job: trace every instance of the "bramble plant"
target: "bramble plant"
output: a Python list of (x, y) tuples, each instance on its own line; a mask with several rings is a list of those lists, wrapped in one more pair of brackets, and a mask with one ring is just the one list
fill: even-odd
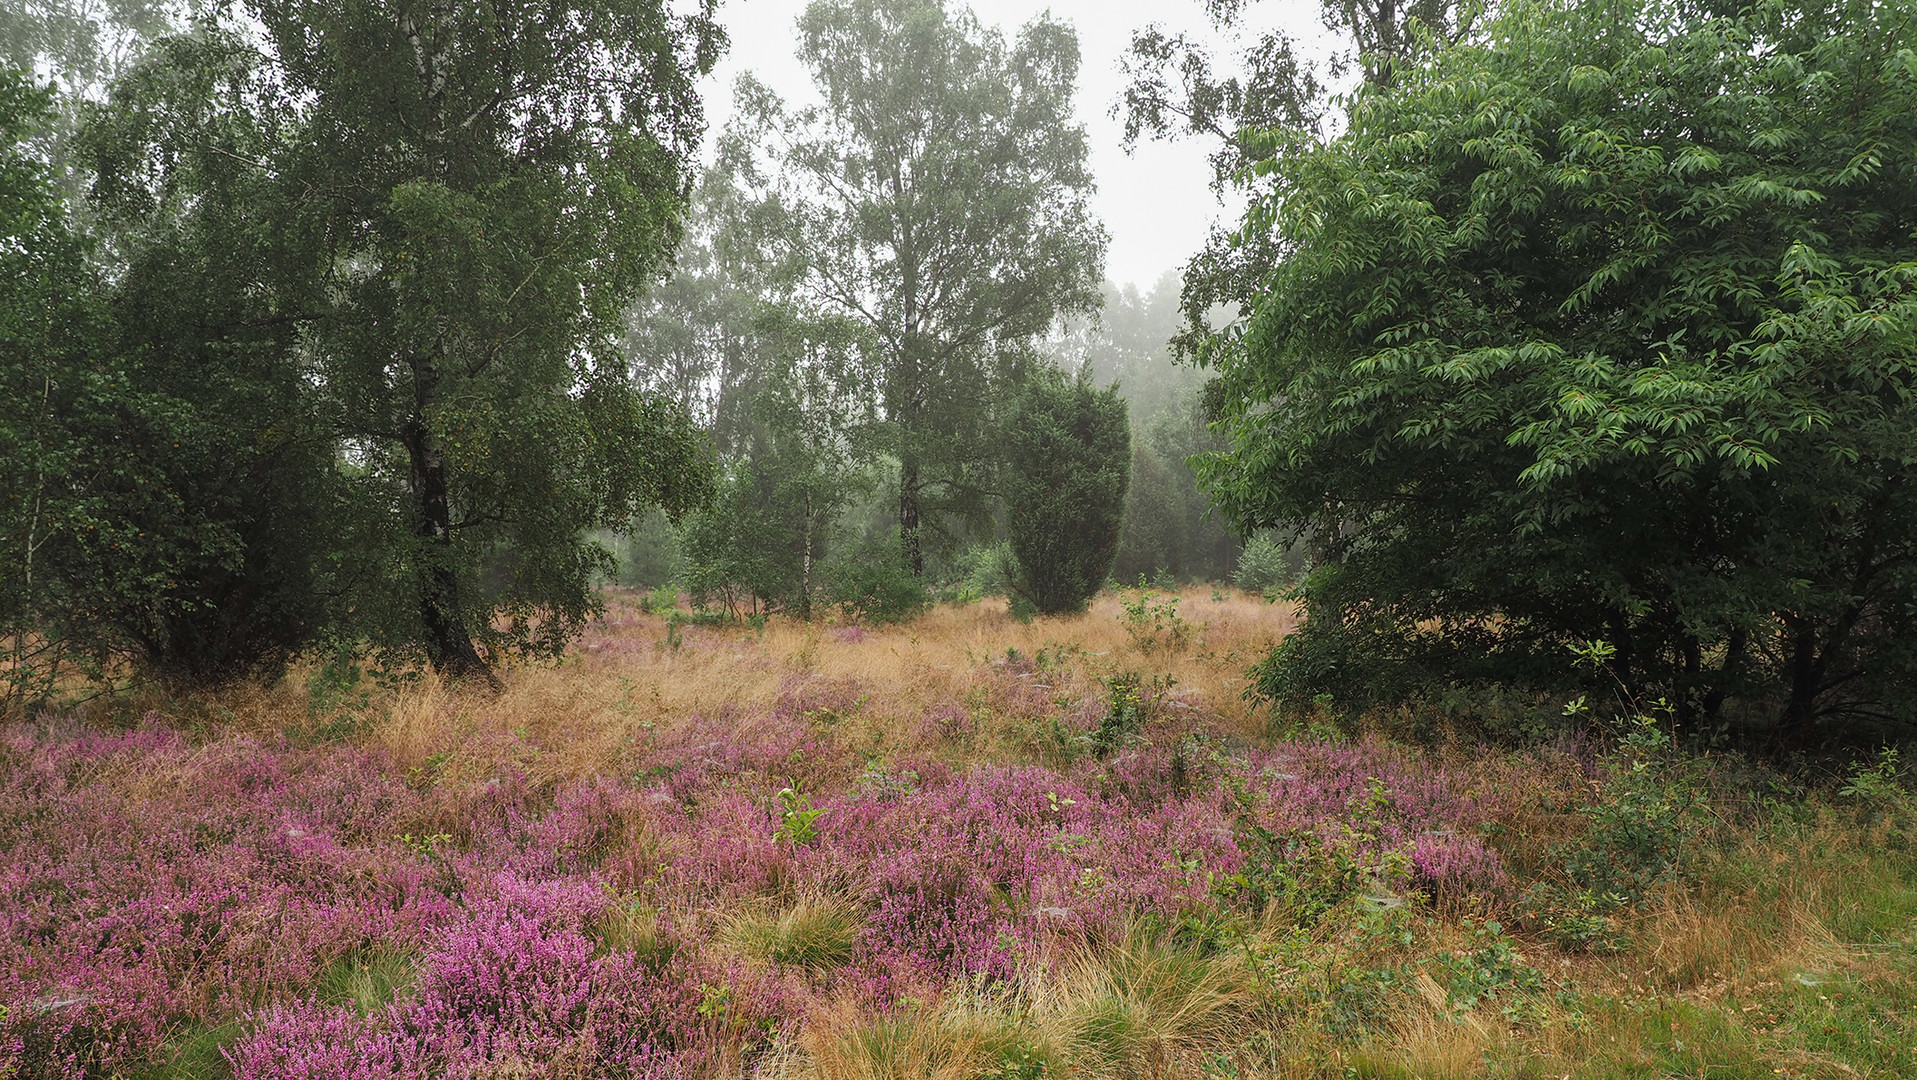
[[(1643, 906), (1657, 887), (1682, 871), (1685, 843), (1696, 831), (1701, 794), (1670, 771), (1671, 738), (1654, 715), (1636, 711), (1626, 718), (1597, 799), (1578, 810), (1588, 823), (1583, 836), (1556, 849), (1563, 882), (1539, 881), (1527, 894), (1526, 907), (1563, 947), (1603, 952), (1616, 952), (1626, 945), (1611, 916), (1622, 909)], [(1581, 661), (1600, 666), (1612, 653), (1609, 645), (1593, 641), (1580, 649)], [(1580, 696), (1565, 707), (1568, 715), (1581, 715), (1588, 707)], [(1660, 699), (1652, 708), (1669, 714), (1669, 705)]]
[(1131, 644), (1142, 653), (1150, 654), (1161, 648), (1171, 651), (1182, 650), (1192, 637), (1192, 625), (1176, 613), (1181, 598), (1174, 594), (1161, 594), (1153, 590), (1145, 577), (1141, 574), (1136, 590), (1120, 593), (1121, 619)]
[(1495, 920), (1476, 921), (1467, 917), (1462, 926), (1470, 932), (1476, 947), (1467, 952), (1442, 954), (1436, 960), (1446, 976), (1444, 983), (1450, 1005), (1461, 1011), (1470, 1010), (1486, 999), (1505, 994), (1538, 994), (1545, 986), (1538, 972), (1528, 964), (1513, 942), (1504, 934), (1502, 924)]
[(1884, 747), (1879, 753), (1874, 764), (1858, 766), (1839, 790), (1840, 795), (1866, 805), (1893, 807), (1904, 806), (1908, 799), (1908, 793), (1898, 780), (1902, 772), (1899, 751), (1896, 747)]

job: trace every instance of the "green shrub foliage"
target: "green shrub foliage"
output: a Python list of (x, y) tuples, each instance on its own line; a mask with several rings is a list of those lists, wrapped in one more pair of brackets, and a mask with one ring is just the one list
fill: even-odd
[(254, 284), (274, 273), (234, 220), (269, 206), (241, 181), (239, 198), (118, 233), (120, 264), (111, 284), (94, 270), (99, 251), (82, 236), (22, 141), (44, 117), (45, 97), (15, 80), (0, 91), (0, 121), (8, 156), (0, 171), (9, 237), (0, 312), (0, 479), (8, 495), (0, 515), (0, 621), (10, 647), (0, 702), (29, 707), (54, 687), (63, 668), (100, 674), (124, 660), (177, 686), (276, 670), (319, 631), (337, 578), (323, 554), (351, 518), (333, 451), (304, 392), (293, 330)]
[(850, 546), (824, 567), (825, 597), (837, 607), (839, 616), (844, 622), (881, 624), (904, 621), (924, 611), (930, 605), (931, 597), (923, 581), (911, 572), (902, 559), (903, 541), (895, 536), (887, 540)]
[(1668, 695), (1682, 720), (1775, 726), (1796, 737), (1913, 717), (1917, 655), (1917, 493), (1911, 473), (1917, 431), (1917, 63), (1917, 8), (1851, 0), (1810, 8), (1784, 3), (1728, 6), (1604, 1), (1511, 4), (1456, 46), (1428, 53), (1354, 95), (1343, 135), (1322, 144), (1303, 137), (1259, 166), (1269, 185), (1248, 211), (1241, 231), (1283, 255), (1244, 300), (1247, 317), (1205, 343), (1230, 448), (1200, 466), (1207, 488), (1243, 529), (1302, 525), (1316, 542), (1306, 624), (1260, 672), (1266, 694), (1303, 700), (1325, 690), (1395, 696), (1455, 679), (1551, 684), (1571, 679), (1569, 644), (1585, 637), (1615, 642), (1611, 671), (1635, 699)]
[(1010, 411), (1006, 432), (1008, 455), (1006, 507), (1011, 546), (1019, 569), (1013, 591), (1046, 615), (1081, 610), (1104, 582), (1117, 550), (1129, 473), (1130, 441), (1126, 405), (1115, 387), (1099, 389), (1084, 378), (1068, 379), (1051, 368), (1032, 373)]

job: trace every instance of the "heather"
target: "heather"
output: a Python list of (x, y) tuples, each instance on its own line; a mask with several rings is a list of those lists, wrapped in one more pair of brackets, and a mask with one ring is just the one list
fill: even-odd
[[(1180, 641), (1139, 637), (1121, 596), (1101, 598), (1087, 615), (1019, 624), (997, 603), (940, 607), (905, 625), (848, 633), (802, 624), (677, 627), (620, 602), (558, 666), (511, 670), (499, 696), (422, 681), (345, 686), (316, 668), (217, 697), (127, 699), (12, 722), (0, 742), (0, 1076), (279, 1078), (865, 1076), (1168, 1076), (1393, 1075), (1399, 1061), (1426, 1062), (1429, 1075), (1525, 1074), (1525, 1061), (1600, 1062), (1593, 1032), (1627, 1033), (1629, 1053), (1669, 1062), (1702, 1024), (1755, 1062), (1782, 1045), (1842, 1062), (1902, 1060), (1799, 1018), (1863, 1001), (1859, 1031), (1896, 1030), (1916, 882), (1901, 855), (1912, 817), (1892, 767), (1858, 775), (1851, 795), (1790, 793), (1779, 773), (1679, 753), (1655, 725), (1612, 737), (1597, 729), (1519, 748), (1413, 732), (1388, 716), (1357, 723), (1253, 711), (1239, 693), (1245, 656), (1290, 630), (1289, 610), (1243, 594), (1183, 595)], [(1762, 781), (1780, 810), (1738, 793)]]

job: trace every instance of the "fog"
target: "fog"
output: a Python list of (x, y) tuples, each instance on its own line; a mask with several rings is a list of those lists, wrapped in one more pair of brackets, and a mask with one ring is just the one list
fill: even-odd
[[(1087, 128), (1098, 189), (1093, 205), (1112, 236), (1105, 271), (1111, 280), (1147, 288), (1166, 271), (1182, 266), (1214, 224), (1235, 221), (1240, 202), (1229, 197), (1222, 204), (1212, 189), (1207, 147), (1198, 141), (1143, 143), (1129, 152), (1122, 145), (1123, 121), (1111, 113), (1122, 97), (1124, 82), (1118, 62), (1134, 31), (1152, 22), (1213, 41), (1203, 8), (1197, 0), (1160, 4), (1114, 4), (1097, 0), (1064, 0), (1050, 5), (1023, 0), (985, 0), (971, 7), (982, 23), (1000, 28), (1009, 38), (1023, 22), (1046, 10), (1077, 28), (1082, 52), (1077, 114)], [(719, 131), (732, 113), (731, 90), (737, 75), (750, 70), (789, 102), (815, 101), (806, 71), (794, 56), (794, 23), (808, 0), (733, 0), (721, 8), (720, 17), (732, 42), (727, 57), (701, 87), (712, 131)], [(1301, 41), (1309, 54), (1321, 55), (1331, 44), (1319, 21), (1317, 0), (1267, 0), (1246, 13), (1251, 27), (1278, 26)]]

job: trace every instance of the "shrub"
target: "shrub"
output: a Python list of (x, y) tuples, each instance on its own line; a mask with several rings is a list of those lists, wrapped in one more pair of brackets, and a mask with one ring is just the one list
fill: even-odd
[(852, 623), (888, 623), (904, 621), (921, 613), (931, 602), (924, 583), (905, 566), (899, 541), (893, 540), (861, 545), (837, 557), (824, 568), (826, 598), (837, 607), (843, 620)]
[(1032, 374), (1016, 399), (1008, 425), (1008, 470), (1006, 504), (1011, 546), (1018, 566), (1013, 590), (1044, 614), (1079, 612), (1102, 586), (1116, 554), (1129, 475), (1130, 440), (1125, 403), (1115, 388), (1096, 389), (1083, 376), (1071, 381), (1052, 369)]
[(1292, 549), (1280, 543), (1270, 533), (1262, 533), (1249, 541), (1241, 554), (1232, 576), (1233, 583), (1243, 590), (1271, 595), (1288, 587), (1295, 581), (1302, 566), (1302, 558), (1295, 556)]
[(1192, 625), (1176, 613), (1181, 598), (1175, 594), (1162, 596), (1149, 589), (1141, 576), (1137, 592), (1121, 598), (1122, 619), (1132, 646), (1146, 655), (1162, 647), (1174, 652), (1183, 648), (1191, 641)]
[(1199, 345), (1228, 450), (1200, 461), (1205, 489), (1239, 528), (1303, 528), (1329, 573), (1305, 583), (1309, 618), (1276, 656), (1279, 677), (1261, 684), (1303, 701), (1322, 691), (1400, 699), (1466, 680), (1558, 690), (1578, 682), (1563, 646), (1602, 634), (1622, 643), (1613, 668), (1639, 694), (1668, 696), (1686, 723), (1773, 725), (1793, 740), (1882, 739), (1917, 716), (1917, 491), (1908, 480), (1917, 416), (1917, 235), (1910, 226), (1910, 177), (1917, 168), (1917, 84), (1908, 71), (1917, 7), (1869, 2), (1712, 4), (1639, 1), (1498, 6), (1499, 15), (1352, 98), (1339, 135), (1266, 158), (1239, 240), (1254, 262), (1231, 271), (1244, 317)]

